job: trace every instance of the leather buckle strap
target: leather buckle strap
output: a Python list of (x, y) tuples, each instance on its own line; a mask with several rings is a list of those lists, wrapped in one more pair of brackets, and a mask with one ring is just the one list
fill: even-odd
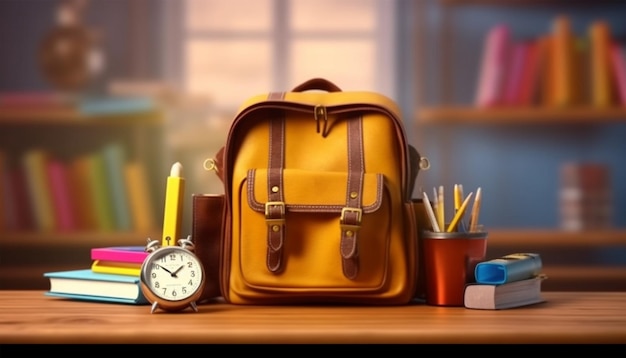
[(271, 230), (276, 232), (279, 228), (274, 227), (280, 224), (280, 226), (284, 225), (285, 221), (285, 202), (267, 202), (265, 205), (265, 215), (266, 223)]
[(348, 180), (346, 190), (346, 206), (342, 208), (340, 220), (341, 237), (340, 242), (340, 251), (342, 258), (342, 267), (344, 276), (350, 279), (355, 279), (359, 271), (359, 231), (361, 227), (362, 215), (363, 213), (361, 208), (363, 189), (364, 161), (362, 130), (362, 117), (359, 116), (348, 119), (347, 143), (348, 141)]
[(340, 221), (341, 231), (347, 230), (358, 231), (361, 226), (362, 212), (362, 208), (354, 208), (344, 207), (341, 211)]

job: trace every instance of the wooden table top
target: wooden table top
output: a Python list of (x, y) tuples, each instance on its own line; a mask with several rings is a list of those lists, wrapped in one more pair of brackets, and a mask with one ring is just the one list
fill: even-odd
[(190, 309), (178, 313), (150, 312), (150, 306), (141, 306), (69, 300), (45, 296), (43, 291), (0, 291), (0, 343), (203, 343), (459, 343), (583, 343), (626, 344), (626, 292), (543, 292), (546, 303), (509, 310), (472, 310), (461, 307), (437, 307), (420, 304), (387, 307), (321, 306), (239, 306), (222, 303), (211, 303), (200, 305), (197, 314)]

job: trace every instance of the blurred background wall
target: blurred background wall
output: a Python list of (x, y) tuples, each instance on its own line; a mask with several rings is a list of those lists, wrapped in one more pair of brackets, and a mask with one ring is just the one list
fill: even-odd
[[(623, 6), (610, 4), (592, 9), (563, 2), (548, 6), (507, 7), (489, 6), (458, 6), (449, 11), (437, 1), (314, 1), (281, 0), (233, 1), (199, 0), (193, 1), (93, 0), (85, 2), (84, 23), (99, 33), (106, 60), (103, 73), (87, 91), (103, 91), (111, 81), (160, 81), (198, 100), (204, 118), (170, 118), (169, 122), (180, 135), (169, 136), (171, 145), (197, 143), (199, 155), (187, 166), (198, 169), (201, 158), (211, 156), (215, 148), (224, 138), (224, 128), (239, 104), (249, 96), (271, 90), (286, 90), (311, 77), (327, 77), (344, 89), (369, 89), (385, 93), (400, 103), (411, 140), (420, 151), (431, 160), (432, 168), (420, 176), (420, 188), (430, 190), (434, 185), (461, 183), (472, 190), (479, 186), (485, 187), (483, 222), (492, 227), (558, 227), (558, 171), (564, 161), (599, 161), (610, 166), (613, 195), (614, 225), (626, 227), (626, 166), (622, 165), (624, 127), (529, 125), (512, 130), (497, 127), (465, 126), (454, 128), (415, 128), (415, 110), (422, 106), (447, 103), (472, 104), (477, 84), (483, 43), (488, 29), (498, 23), (508, 23), (517, 40), (549, 33), (556, 13), (571, 16), (575, 33), (584, 37), (592, 20), (607, 19), (617, 40), (624, 37)], [(40, 0), (1, 0), (0, 5), (0, 91), (34, 90), (49, 89), (50, 85), (42, 78), (37, 61), (37, 49), (46, 33), (56, 25), (55, 12), (60, 2)], [(220, 185), (200, 171), (197, 179), (209, 182), (193, 190), (217, 191)], [(443, 98), (442, 68), (445, 64), (454, 89)], [(449, 152), (459, 153), (459, 159), (442, 157), (443, 137)], [(454, 52), (444, 54), (444, 41), (453, 41)], [(205, 130), (187, 129), (190, 121), (193, 126), (210, 126)], [(169, 151), (174, 157), (175, 149), (194, 152), (183, 145)], [(451, 26), (441, 26), (446, 20)]]

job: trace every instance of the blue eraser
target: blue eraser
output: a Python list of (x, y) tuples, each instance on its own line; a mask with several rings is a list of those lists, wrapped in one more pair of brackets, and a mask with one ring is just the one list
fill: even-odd
[(475, 279), (477, 283), (490, 284), (503, 284), (509, 282), (517, 281), (534, 277), (541, 273), (542, 265), (540, 255), (535, 253), (517, 253), (508, 255), (495, 259), (479, 263), (475, 268)]

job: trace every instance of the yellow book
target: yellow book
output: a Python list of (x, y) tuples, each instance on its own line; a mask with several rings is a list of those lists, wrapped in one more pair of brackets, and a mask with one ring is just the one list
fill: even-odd
[(141, 269), (142, 263), (135, 263), (119, 262), (111, 261), (95, 260), (92, 264), (91, 268), (93, 272), (102, 273), (123, 275), (139, 277)]
[(600, 107), (609, 107), (612, 103), (611, 73), (610, 58), (610, 47), (611, 41), (609, 25), (604, 21), (596, 21), (590, 25), (589, 32), (590, 41), (591, 81), (591, 102), (593, 106)]
[(132, 226), (134, 230), (141, 232), (153, 232), (157, 227), (154, 215), (154, 208), (151, 195), (148, 189), (148, 182), (144, 167), (141, 163), (130, 161), (124, 164), (124, 174), (127, 187), (128, 200), (130, 208), (130, 212), (132, 217)]
[(47, 178), (46, 169), (47, 154), (43, 149), (33, 148), (25, 152), (22, 159), (22, 163), (24, 168), (30, 203), (34, 211), (35, 225), (37, 229), (44, 231), (50, 231), (56, 229), (56, 220), (53, 205), (50, 184)]

